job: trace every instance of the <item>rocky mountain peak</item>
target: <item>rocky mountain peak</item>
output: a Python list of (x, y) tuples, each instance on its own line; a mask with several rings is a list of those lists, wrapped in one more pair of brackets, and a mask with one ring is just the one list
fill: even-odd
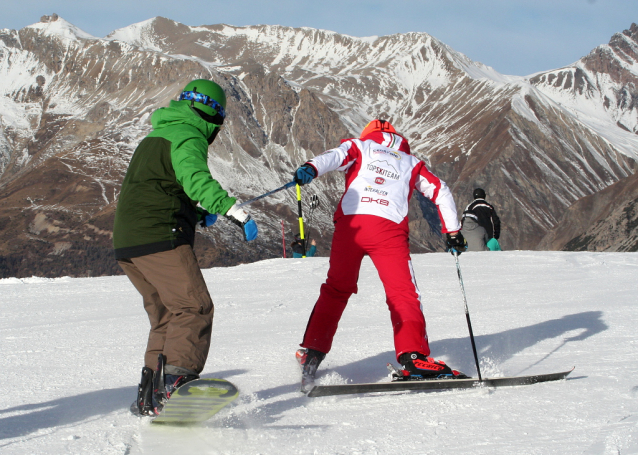
[(632, 23), (629, 29), (624, 30), (622, 33), (627, 36), (631, 38), (634, 42), (638, 42), (638, 26), (636, 23)]
[(47, 36), (56, 37), (65, 41), (90, 40), (96, 39), (95, 37), (89, 34), (72, 24), (68, 22), (54, 13), (50, 16), (42, 16), (39, 22), (31, 25), (22, 30), (29, 29), (40, 33)]
[(638, 62), (638, 27), (634, 22), (629, 30), (614, 34), (607, 45), (602, 45), (593, 50), (589, 55), (582, 59), (585, 68), (595, 72), (608, 74), (614, 82), (625, 85), (629, 83), (637, 83), (638, 79), (635, 71), (632, 67)]
[(59, 18), (59, 16), (55, 13), (54, 12), (51, 16), (45, 15), (41, 16), (40, 21), (40, 22), (45, 23), (54, 22), (58, 20)]

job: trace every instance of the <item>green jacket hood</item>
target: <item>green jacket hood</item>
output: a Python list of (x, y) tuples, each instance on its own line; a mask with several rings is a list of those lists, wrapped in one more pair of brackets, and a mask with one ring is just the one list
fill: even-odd
[(154, 130), (170, 126), (185, 124), (190, 125), (201, 131), (203, 135), (207, 138), (211, 135), (218, 126), (207, 122), (197, 115), (190, 106), (186, 103), (171, 100), (169, 106), (157, 109), (151, 116), (151, 123)]

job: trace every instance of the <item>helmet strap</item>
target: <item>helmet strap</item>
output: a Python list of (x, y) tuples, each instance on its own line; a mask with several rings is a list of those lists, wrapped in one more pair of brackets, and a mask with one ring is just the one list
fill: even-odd
[(208, 145), (211, 145), (214, 141), (218, 134), (220, 130), (220, 127), (216, 127), (218, 128), (214, 128), (214, 130), (212, 134), (207, 138)]

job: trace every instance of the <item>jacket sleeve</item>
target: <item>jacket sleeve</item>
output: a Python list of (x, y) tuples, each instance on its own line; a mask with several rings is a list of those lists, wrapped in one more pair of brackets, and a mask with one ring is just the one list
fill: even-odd
[(493, 232), (494, 237), (498, 240), (500, 236), (501, 224), (500, 219), (496, 213), (492, 206), (492, 212)]
[(444, 181), (440, 179), (430, 172), (422, 161), (415, 166), (414, 183), (414, 188), (432, 201), (437, 207), (442, 226), (442, 233), (446, 233), (459, 231), (461, 228), (454, 199), (450, 190)]
[(361, 153), (359, 148), (356, 143), (356, 140), (344, 140), (340, 146), (326, 151), (323, 153), (308, 161), (308, 164), (312, 165), (317, 172), (317, 177), (334, 170), (345, 171), (360, 157)]
[(230, 196), (212, 176), (207, 164), (208, 150), (208, 145), (205, 139), (192, 138), (178, 144), (174, 144), (170, 154), (176, 178), (190, 199), (199, 203), (209, 213), (224, 215), (235, 203), (236, 199)]

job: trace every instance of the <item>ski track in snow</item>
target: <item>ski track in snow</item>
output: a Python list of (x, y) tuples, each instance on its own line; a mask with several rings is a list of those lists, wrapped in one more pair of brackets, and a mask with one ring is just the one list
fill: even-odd
[[(0, 342), (5, 392), (0, 409), (0, 453), (5, 454), (337, 454), (460, 453), (483, 454), (638, 454), (638, 396), (636, 276), (638, 261), (637, 253), (570, 253), (513, 251), (496, 253), (465, 253), (460, 260), (471, 318), (484, 377), (561, 371), (576, 366), (568, 380), (522, 387), (413, 393), (406, 392), (317, 398), (307, 398), (298, 392), (299, 371), (294, 355), (327, 270), (328, 258), (274, 259), (235, 267), (210, 269), (203, 271), (216, 306), (212, 348), (203, 376), (227, 378), (240, 388), (240, 398), (205, 424), (189, 428), (157, 427), (127, 412), (136, 394), (148, 324), (139, 296), (126, 277), (0, 279)], [(375, 382), (388, 380), (385, 362), (395, 362), (389, 316), (382, 287), (372, 263), (365, 259), (358, 288), (343, 316), (332, 350), (320, 368), (318, 383)], [(476, 374), (454, 261), (447, 252), (413, 256), (417, 281), (421, 291), (433, 355), (472, 376)]]

